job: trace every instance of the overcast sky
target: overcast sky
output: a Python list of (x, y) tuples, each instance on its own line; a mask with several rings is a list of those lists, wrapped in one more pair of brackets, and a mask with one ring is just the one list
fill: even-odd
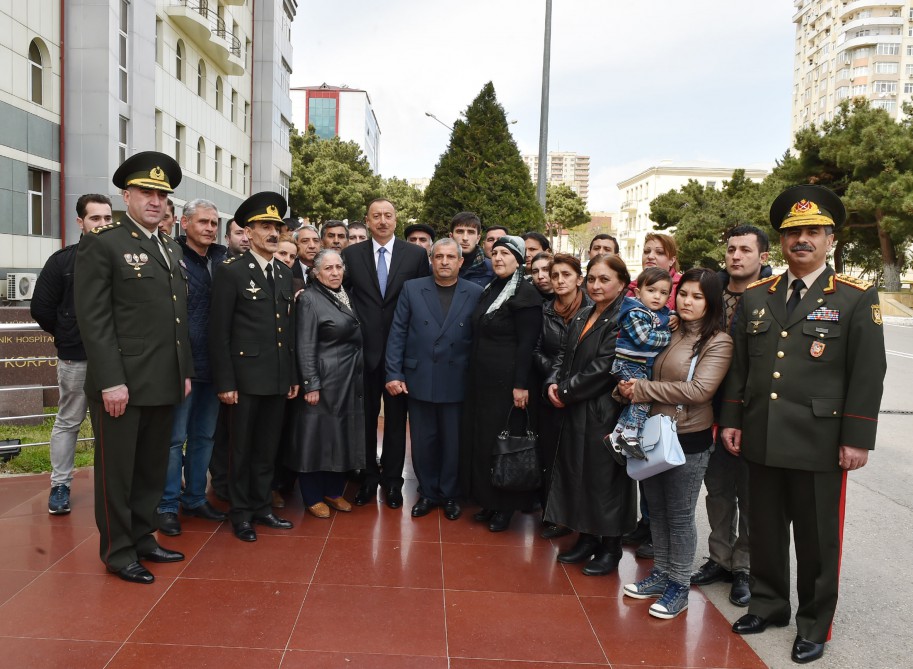
[[(616, 211), (621, 200), (616, 183), (666, 159), (689, 164), (700, 162), (730, 167), (769, 166), (789, 147), (791, 94), (795, 29), (793, 0), (553, 0), (549, 129), (549, 150), (574, 151), (591, 157), (589, 210)], [(450, 125), (490, 80), (509, 119), (518, 121), (510, 126), (521, 152), (538, 153), (545, 0), (300, 0), (291, 35), (295, 52), (291, 85), (346, 85), (369, 92), (381, 131), (379, 160), (382, 176), (407, 178), (430, 177), (449, 140), (448, 130), (424, 114), (429, 110)]]

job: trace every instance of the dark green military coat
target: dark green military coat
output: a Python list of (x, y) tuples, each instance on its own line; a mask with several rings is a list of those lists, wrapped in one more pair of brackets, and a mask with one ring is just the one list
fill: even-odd
[(179, 264), (182, 254), (180, 246), (166, 235), (162, 236), (170, 258), (170, 268), (165, 262), (157, 242), (149, 238), (127, 215), (124, 221), (100, 227), (82, 236), (77, 255), (75, 278), (75, 293), (77, 320), (87, 354), (88, 364), (85, 388), (90, 398), (101, 401), (101, 390), (124, 384), (128, 387), (130, 406), (174, 406), (184, 398), (184, 379), (194, 376), (187, 319), (187, 283)]
[(877, 290), (855, 278), (838, 275), (828, 266), (787, 320), (785, 294), (789, 287), (784, 274), (753, 283), (742, 296), (733, 335), (735, 348), (732, 365), (723, 386), (722, 426), (742, 429), (742, 454), (750, 461), (768, 466), (813, 471), (837, 471), (840, 446), (873, 449), (886, 365), (886, 356)]
[(273, 262), (275, 294), (270, 289), (264, 274), (250, 250), (238, 257), (229, 259), (218, 265), (214, 271), (210, 319), (210, 352), (216, 393), (236, 391), (252, 395), (286, 395), (297, 380), (295, 359), (294, 294), (292, 287), (292, 271), (280, 263)]

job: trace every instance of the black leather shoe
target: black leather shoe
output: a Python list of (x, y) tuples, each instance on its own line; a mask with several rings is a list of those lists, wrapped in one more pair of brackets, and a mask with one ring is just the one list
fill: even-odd
[(182, 513), (188, 516), (200, 518), (216, 522), (221, 522), (227, 520), (227, 515), (215, 508), (206, 500), (202, 505), (189, 509), (182, 506)]
[(444, 512), (445, 517), (449, 520), (457, 520), (462, 515), (462, 508), (458, 501), (454, 499), (448, 499), (445, 505)]
[(486, 523), (490, 522), (496, 511), (484, 508), (477, 512), (473, 516), (473, 520), (477, 522), (482, 522)]
[(646, 523), (641, 519), (634, 530), (622, 536), (622, 542), (627, 545), (638, 545), (650, 539), (651, 533), (649, 523)]
[(635, 551), (635, 556), (639, 558), (646, 559), (654, 559), (654, 549), (653, 544), (651, 539), (641, 543)]
[(568, 551), (557, 554), (557, 560), (562, 563), (569, 564), (581, 563), (591, 558), (596, 552), (600, 544), (599, 540), (591, 534), (581, 533), (574, 547)]
[(808, 663), (816, 660), (823, 656), (825, 643), (818, 643), (807, 640), (797, 635), (792, 648), (791, 659), (797, 663)]
[(176, 551), (172, 551), (160, 546), (158, 546), (151, 551), (138, 556), (140, 560), (146, 560), (151, 562), (162, 563), (176, 562), (183, 561), (185, 558), (184, 554)]
[(233, 531), (235, 536), (239, 539), (246, 542), (253, 542), (257, 540), (257, 535), (250, 522), (244, 521), (233, 524)]
[(392, 509), (398, 509), (402, 507), (403, 503), (403, 498), (401, 490), (399, 486), (391, 486), (385, 489), (385, 502), (388, 507)]
[(253, 523), (260, 524), (271, 528), (287, 530), (293, 528), (293, 523), (287, 520), (277, 517), (272, 512), (264, 516), (255, 516), (253, 519)]
[(412, 508), (411, 513), (412, 517), (422, 517), (430, 513), (436, 505), (431, 499), (422, 496)]
[(354, 498), (354, 503), (358, 506), (363, 506), (371, 501), (374, 497), (376, 493), (376, 486), (361, 485)]
[(720, 581), (731, 582), (733, 579), (733, 573), (718, 563), (711, 559), (707, 559), (707, 561), (697, 570), (692, 573), (690, 579), (691, 585), (704, 586)]
[(600, 547), (595, 556), (582, 568), (582, 574), (590, 576), (597, 576), (606, 575), (616, 571), (618, 565), (622, 557), (622, 553), (613, 553), (605, 550)]
[(177, 513), (166, 512), (157, 514), (157, 522), (158, 530), (163, 534), (169, 536), (176, 536), (181, 534), (181, 527)]
[(562, 526), (552, 524), (544, 529), (540, 534), (540, 537), (544, 539), (551, 539), (565, 536), (571, 533), (572, 529)]
[(732, 604), (741, 607), (745, 607), (749, 605), (751, 597), (749, 582), (749, 573), (742, 571), (738, 571), (733, 573), (733, 580), (730, 592), (729, 599)]
[(501, 532), (508, 529), (513, 513), (512, 511), (495, 511), (491, 517), (488, 528), (490, 532)]
[(789, 621), (782, 621), (767, 619), (754, 614), (745, 614), (738, 619), (732, 626), (732, 631), (741, 635), (756, 634), (764, 632), (770, 624), (780, 627), (786, 626)]
[(110, 569), (109, 570), (123, 580), (133, 583), (146, 584), (152, 584), (154, 581), (154, 575), (150, 572), (138, 562), (135, 561), (118, 570)]

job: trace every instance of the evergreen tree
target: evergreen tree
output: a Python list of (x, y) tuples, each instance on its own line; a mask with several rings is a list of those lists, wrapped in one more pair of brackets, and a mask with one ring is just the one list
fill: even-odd
[(542, 231), (544, 220), (527, 167), (523, 162), (516, 144), (509, 132), (504, 109), (497, 101), (493, 84), (488, 82), (467, 109), (463, 118), (455, 122), (449, 146), (441, 156), (431, 180), (425, 191), (422, 220), (435, 228), (439, 235), (448, 233), (450, 219), (458, 212), (468, 210), (478, 214), (484, 226), (503, 225), (514, 235), (533, 230)]
[(397, 214), (397, 224), (396, 235), (401, 237), (406, 226), (413, 222), (422, 222), (421, 217), (423, 205), (423, 193), (403, 179), (393, 177), (383, 181), (382, 196), (394, 204)]

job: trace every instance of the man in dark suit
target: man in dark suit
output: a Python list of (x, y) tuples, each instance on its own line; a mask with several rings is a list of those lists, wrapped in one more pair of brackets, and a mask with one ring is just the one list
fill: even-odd
[(807, 185), (789, 188), (774, 201), (770, 211), (771, 224), (781, 233), (781, 248), (788, 265), (787, 273), (763, 279), (747, 286), (737, 309), (732, 366), (724, 384), (720, 421), (725, 448), (748, 461), (750, 490), (749, 535), (751, 562), (751, 597), (749, 612), (734, 623), (733, 631), (740, 634), (762, 633), (769, 624), (784, 626), (790, 621), (789, 525), (793, 524), (799, 605), (796, 614), (797, 635), (792, 648), (792, 661), (803, 663), (819, 659), (830, 636), (837, 598), (847, 472), (864, 466), (874, 445), (886, 363), (881, 313), (876, 289), (863, 281), (836, 273), (825, 263), (837, 230), (846, 217), (840, 198), (824, 187)]
[(160, 547), (152, 534), (155, 529), (155, 507), (165, 482), (174, 406), (190, 392), (193, 369), (187, 321), (187, 285), (179, 264), (182, 258), (180, 245), (157, 230), (165, 211), (167, 196), (182, 179), (181, 169), (171, 157), (155, 152), (141, 152), (127, 159), (115, 172), (112, 183), (122, 189), (127, 216), (120, 222), (98, 227), (82, 237), (77, 253), (75, 278), (76, 318), (88, 359), (85, 388), (88, 397), (95, 439), (95, 516), (100, 535), (100, 555), (108, 570), (129, 582), (150, 584), (155, 577), (137, 561), (170, 562), (183, 560), (183, 554)]
[(444, 505), (446, 518), (456, 520), (461, 514), (458, 496), (459, 432), (472, 337), (471, 316), (483, 289), (469, 281), (458, 278), (463, 260), (460, 245), (452, 238), (443, 238), (432, 246), (431, 259), (433, 276), (412, 280), (405, 283), (399, 298), (386, 350), (387, 393), (394, 396), (407, 395), (410, 420), (413, 464), (419, 483), (420, 498), (411, 511), (413, 518), (427, 515), (435, 506)]
[[(404, 395), (394, 396), (385, 391), (385, 374), (384, 355), (397, 301), (404, 281), (429, 275), (428, 254), (420, 247), (394, 238), (396, 226), (396, 213), (393, 204), (385, 199), (376, 199), (368, 204), (366, 222), (371, 235), (371, 242), (352, 245), (343, 250), (342, 255), (346, 268), (344, 286), (364, 327), (366, 466), (363, 483), (355, 497), (356, 505), (364, 505), (374, 497), (378, 484), (383, 486), (388, 507), (395, 509), (402, 507), (402, 475), (405, 458), (405, 448), (407, 408)], [(377, 463), (377, 426), (382, 397), (384, 408), (384, 435), (380, 467)]]
[(221, 402), (229, 406), (229, 468), (228, 487), (230, 506), (229, 516), (236, 537), (243, 541), (257, 541), (253, 523), (280, 529), (291, 529), (292, 523), (274, 515), (271, 508), (271, 486), (286, 400), (295, 397), (298, 390), (294, 351), (294, 299), (291, 270), (273, 259), (286, 206), (285, 200), (277, 193), (261, 192), (245, 200), (235, 213), (235, 220), (246, 228), (251, 249), (239, 257), (226, 260), (217, 267), (213, 281), (209, 342), (215, 388)]

